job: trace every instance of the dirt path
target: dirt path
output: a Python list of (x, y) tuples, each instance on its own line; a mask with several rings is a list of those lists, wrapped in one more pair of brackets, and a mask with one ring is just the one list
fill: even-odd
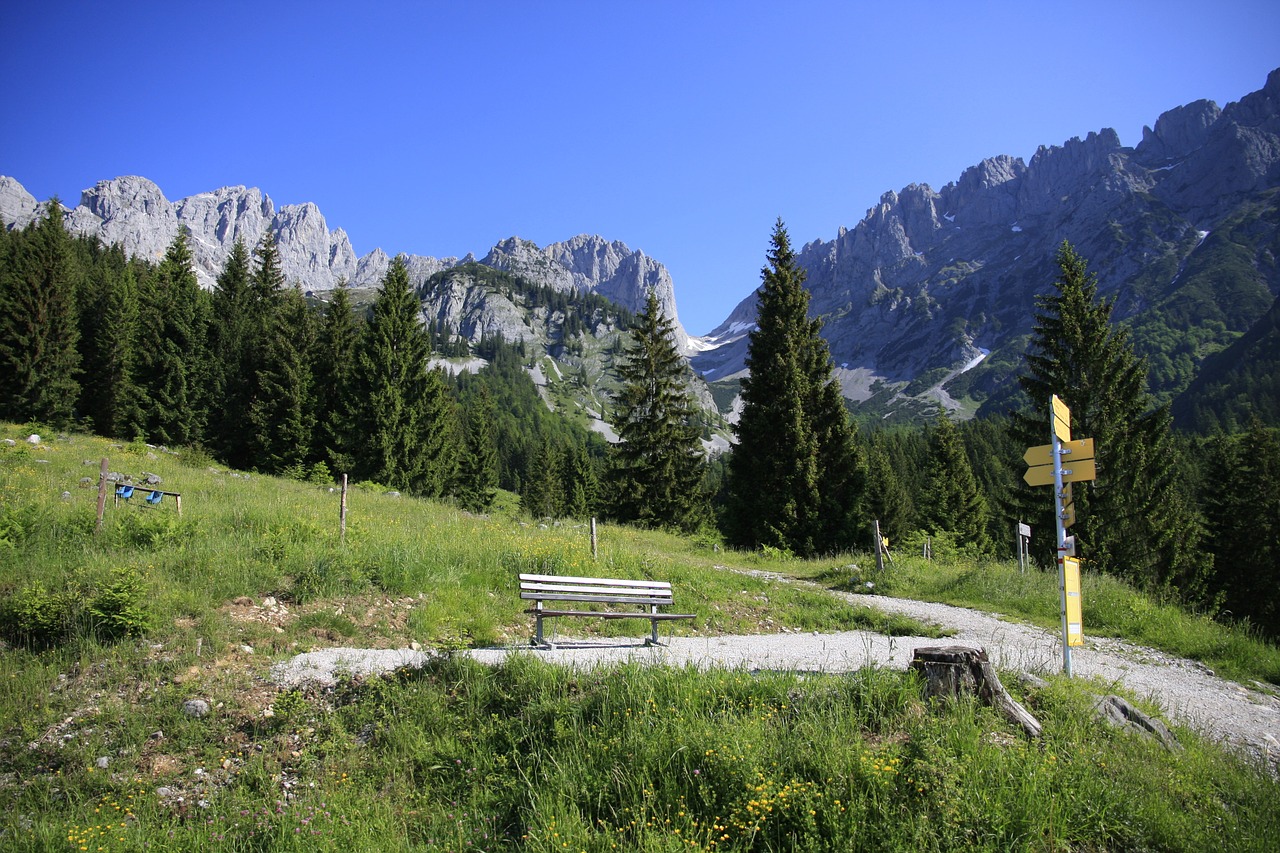
[[(871, 665), (906, 669), (917, 646), (957, 644), (983, 647), (999, 669), (1049, 675), (1063, 670), (1059, 636), (1038, 627), (1004, 621), (992, 615), (960, 607), (879, 596), (841, 595), (855, 607), (871, 607), (943, 626), (958, 633), (944, 640), (921, 637), (889, 637), (865, 631), (669, 638), (665, 647), (647, 647), (632, 640), (562, 640), (554, 650), (534, 650), (524, 646), (471, 650), (466, 654), (485, 663), (498, 663), (511, 654), (533, 654), (551, 662), (582, 668), (633, 661), (682, 666), (833, 672), (847, 672)], [(1116, 684), (1163, 707), (1168, 717), (1266, 762), (1275, 771), (1280, 772), (1280, 692), (1264, 684), (1253, 690), (1217, 677), (1202, 664), (1117, 640), (1088, 638), (1086, 648), (1073, 650), (1073, 675), (1101, 682), (1103, 691)], [(362, 673), (425, 662), (423, 653), (328, 649), (299, 656), (274, 668), (275, 681), (286, 685), (307, 679), (331, 679), (335, 669)]]

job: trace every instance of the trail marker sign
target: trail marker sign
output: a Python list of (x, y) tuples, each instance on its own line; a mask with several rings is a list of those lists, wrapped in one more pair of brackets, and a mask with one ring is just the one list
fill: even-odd
[(1057, 557), (1060, 579), (1064, 674), (1072, 676), (1071, 648), (1083, 645), (1079, 561), (1075, 558), (1075, 537), (1067, 537), (1066, 530), (1076, 521), (1070, 483), (1095, 480), (1097, 474), (1093, 438), (1072, 439), (1070, 423), (1071, 415), (1069, 407), (1056, 395), (1051, 395), (1049, 416), (1050, 444), (1028, 448), (1022, 457), (1029, 466), (1023, 478), (1031, 486), (1053, 485), (1057, 525)]

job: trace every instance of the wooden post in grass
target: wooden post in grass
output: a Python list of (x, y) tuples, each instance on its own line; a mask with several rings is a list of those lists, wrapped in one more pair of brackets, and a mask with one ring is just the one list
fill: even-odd
[(1040, 738), (1043, 729), (1038, 720), (1007, 693), (990, 662), (984, 649), (958, 646), (916, 648), (909, 668), (924, 677), (924, 698), (950, 701), (965, 695), (975, 696), (985, 704), (993, 707), (1012, 722), (1020, 726), (1030, 738)]
[(590, 537), (591, 549), (593, 560), (598, 560), (598, 549), (597, 526), (597, 522), (595, 517), (591, 517), (590, 522)]
[(95, 535), (101, 531), (103, 524), (107, 491), (108, 460), (105, 456), (101, 461), (100, 474), (98, 487), (97, 510), (95, 531)]
[(347, 498), (348, 476), (345, 472), (342, 476), (340, 507), (340, 542), (345, 543), (346, 522), (347, 514)]
[(879, 520), (875, 519), (873, 523), (874, 527), (875, 558), (876, 564), (876, 569), (878, 573), (883, 573), (885, 568), (884, 564), (883, 543), (880, 529)]

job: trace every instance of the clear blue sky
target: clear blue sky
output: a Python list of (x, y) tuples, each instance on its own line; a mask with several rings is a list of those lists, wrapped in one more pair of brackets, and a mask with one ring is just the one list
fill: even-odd
[(513, 234), (544, 245), (586, 232), (621, 241), (666, 264), (673, 276), (681, 319), (692, 333), (706, 333), (757, 286), (773, 222), (782, 216), (797, 247), (856, 224), (885, 191), (920, 182), (939, 188), (985, 157), (1005, 153), (1029, 159), (1037, 147), (1113, 126), (1128, 146), (1165, 110), (1204, 97), (1223, 105), (1257, 89), (1280, 63), (1280, 4), (1272, 0), (1133, 2), (662, 2), (261, 2), (15, 2), (0, 9), (5, 107), (0, 122), (0, 169), (42, 200), (56, 194), (71, 205), (98, 180), (134, 173), (154, 180), (170, 200), (227, 185), (259, 186), (279, 205), (315, 201), (332, 227), (345, 228), (358, 255), (375, 249), (444, 257), (477, 254)]

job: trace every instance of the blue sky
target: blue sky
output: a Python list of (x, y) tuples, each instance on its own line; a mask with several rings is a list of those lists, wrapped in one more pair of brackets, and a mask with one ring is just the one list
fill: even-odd
[(153, 179), (170, 200), (228, 185), (258, 186), (279, 205), (315, 201), (331, 228), (345, 228), (358, 255), (375, 249), (441, 257), (477, 254), (513, 234), (543, 245), (587, 232), (625, 243), (664, 263), (673, 275), (680, 317), (691, 333), (707, 333), (757, 286), (773, 222), (782, 216), (797, 247), (855, 225), (884, 192), (919, 182), (941, 187), (985, 157), (1008, 153), (1028, 160), (1038, 147), (1112, 126), (1128, 146), (1167, 109), (1204, 97), (1223, 105), (1263, 86), (1269, 71), (1280, 66), (1280, 3), (1227, 0), (1216, 2), (697, 2), (297, 2), (45, 2), (8, 2), (0, 12), (0, 68), (7, 102), (0, 123), (0, 169), (42, 200), (56, 194), (71, 205), (96, 181), (133, 173)]

